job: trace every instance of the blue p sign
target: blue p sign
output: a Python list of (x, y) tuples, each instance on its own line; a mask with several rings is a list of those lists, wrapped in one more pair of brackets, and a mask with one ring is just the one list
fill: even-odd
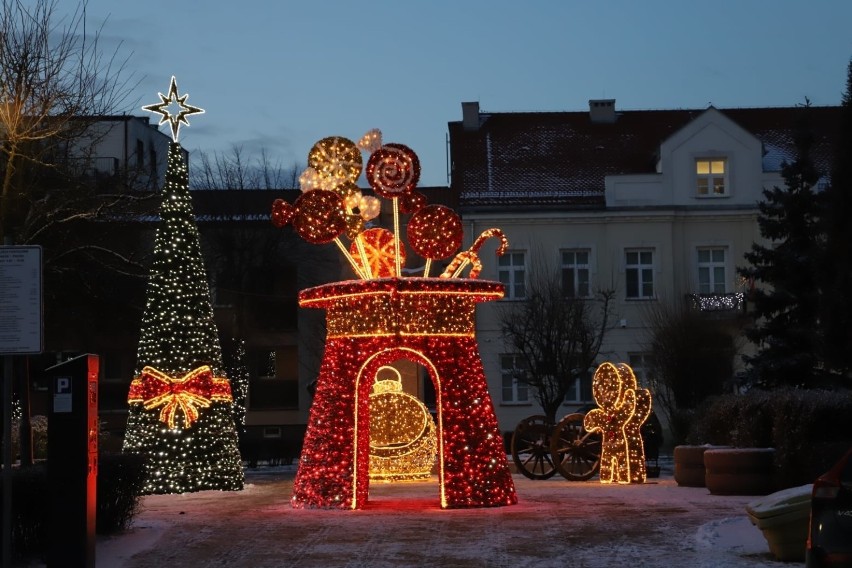
[(55, 394), (71, 394), (71, 377), (56, 377)]

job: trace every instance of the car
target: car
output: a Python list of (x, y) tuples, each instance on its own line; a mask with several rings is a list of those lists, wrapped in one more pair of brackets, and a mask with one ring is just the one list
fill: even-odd
[(806, 567), (813, 568), (843, 566), (852, 568), (852, 447), (827, 473), (819, 477), (813, 484), (809, 528), (806, 550)]

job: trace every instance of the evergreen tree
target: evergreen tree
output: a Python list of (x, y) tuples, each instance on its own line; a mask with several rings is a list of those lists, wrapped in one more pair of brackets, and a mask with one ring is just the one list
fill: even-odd
[(210, 299), (210, 294), (188, 187), (188, 174), (180, 144), (174, 141), (169, 149), (166, 179), (143, 320), (136, 371), (129, 398), (130, 406), (124, 451), (147, 456), (145, 493), (179, 493), (210, 489), (241, 490), (244, 482), (233, 416), (230, 385), (223, 375), (222, 355)]
[(797, 154), (792, 162), (783, 164), (781, 172), (786, 188), (763, 189), (764, 200), (759, 203), (758, 225), (762, 236), (772, 242), (768, 247), (755, 243), (744, 256), (750, 266), (739, 268), (738, 273), (753, 282), (764, 284), (755, 288), (753, 298), (755, 325), (744, 332), (747, 338), (758, 347), (756, 355), (744, 357), (750, 383), (761, 387), (813, 385), (819, 353), (818, 315), (819, 295), (817, 271), (821, 248), (819, 232), (819, 198), (813, 189), (820, 177), (810, 158), (813, 138), (804, 122), (794, 133)]
[(826, 367), (836, 373), (847, 385), (852, 386), (852, 300), (852, 202), (852, 59), (847, 68), (847, 82), (841, 105), (841, 118), (838, 131), (830, 183), (825, 193), (824, 231), (826, 238), (826, 249), (821, 274), (823, 289), (820, 315), (824, 334), (824, 356)]
[(233, 413), (235, 425), (240, 433), (244, 433), (247, 409), (247, 398), (248, 392), (249, 374), (246, 362), (246, 344), (245, 340), (233, 338), (232, 341), (232, 350), (228, 357), (227, 374), (230, 380), (233, 400)]

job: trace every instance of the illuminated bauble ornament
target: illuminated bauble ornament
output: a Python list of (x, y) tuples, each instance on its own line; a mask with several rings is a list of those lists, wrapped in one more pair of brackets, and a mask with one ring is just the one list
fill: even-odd
[[(391, 231), (381, 228), (371, 228), (362, 232), (360, 237), (373, 278), (385, 278), (395, 276), (395, 253), (394, 236)], [(357, 250), (356, 243), (352, 243), (350, 251), (359, 267), (361, 267), (360, 257), (356, 256)], [(400, 252), (402, 265), (406, 261), (405, 249), (401, 247)]]
[(381, 367), (379, 371), (394, 371), (396, 378), (377, 380), (370, 396), (370, 479), (402, 480), (429, 479), (437, 457), (437, 440), (435, 423), (427, 407), (419, 400), (410, 394), (403, 392), (399, 373), (394, 367)]
[(367, 181), (377, 194), (388, 199), (392, 199), (412, 190), (416, 187), (420, 176), (420, 166), (419, 159), (413, 150), (402, 144), (389, 143), (384, 145), (370, 156), (366, 168)]
[(327, 190), (315, 190), (301, 194), (295, 203), (295, 215), (293, 219), (294, 230), (306, 241), (316, 244), (324, 244), (332, 241), (341, 235), (347, 228), (347, 220), (342, 199), (337, 193)]
[(416, 191), (412, 191), (404, 194), (399, 200), (399, 207), (401, 212), (407, 214), (411, 214), (415, 213), (427, 205), (427, 199), (425, 195)]
[(365, 222), (358, 214), (346, 214), (347, 226), (346, 233), (349, 240), (355, 240), (362, 231), (363, 231)]
[(319, 173), (323, 189), (334, 189), (346, 182), (356, 182), (362, 171), (362, 155), (358, 147), (349, 139), (335, 136), (323, 138), (314, 145), (308, 154), (308, 164)]
[(452, 256), (462, 244), (462, 225), (460, 217), (450, 208), (440, 205), (430, 205), (420, 209), (411, 218), (408, 225), (407, 233), (410, 246), (417, 254), (427, 259), (443, 259)]
[(379, 216), (381, 209), (381, 202), (378, 198), (371, 196), (362, 196), (358, 206), (361, 217), (366, 221), (372, 220)]
[(369, 153), (372, 153), (381, 148), (382, 144), (382, 132), (378, 129), (371, 129), (361, 138), (357, 144), (359, 148)]
[(273, 202), (271, 218), (273, 225), (278, 228), (282, 228), (292, 221), (296, 211), (294, 206), (288, 202), (282, 199), (277, 199)]

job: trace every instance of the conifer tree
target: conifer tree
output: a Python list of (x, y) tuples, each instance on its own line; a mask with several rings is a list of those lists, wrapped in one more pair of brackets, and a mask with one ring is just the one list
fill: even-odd
[(235, 424), (239, 433), (245, 432), (245, 426), (247, 410), (247, 401), (249, 378), (249, 373), (246, 361), (246, 344), (245, 340), (233, 338), (232, 341), (232, 350), (228, 358), (227, 373), (231, 386), (233, 401), (233, 415)]
[(747, 365), (748, 381), (755, 385), (768, 388), (783, 385), (808, 386), (814, 383), (819, 350), (818, 317), (819, 293), (817, 269), (821, 252), (821, 240), (819, 234), (819, 199), (814, 188), (820, 176), (811, 159), (813, 137), (806, 125), (807, 111), (805, 106), (803, 121), (795, 131), (796, 155), (792, 162), (783, 164), (781, 172), (786, 186), (763, 190), (764, 200), (759, 203), (758, 225), (762, 236), (772, 242), (766, 246), (755, 243), (744, 256), (750, 265), (738, 269), (739, 274), (761, 285), (756, 287), (752, 299), (756, 324), (745, 331), (746, 337), (758, 347), (754, 356), (743, 356)]
[(852, 217), (852, 59), (847, 69), (846, 90), (842, 97), (840, 122), (835, 145), (835, 151), (829, 187), (825, 191), (824, 227), (826, 247), (821, 275), (823, 289), (820, 315), (824, 338), (824, 357), (827, 368), (834, 372), (835, 378), (852, 387), (852, 296)]
[(229, 381), (224, 377), (221, 348), (211, 306), (209, 289), (188, 187), (188, 174), (180, 143), (173, 142), (169, 149), (166, 179), (142, 326), (136, 371), (128, 399), (130, 404), (124, 451), (143, 455), (147, 458), (145, 493), (179, 493), (211, 489), (241, 490), (244, 482), (233, 415), (232, 398)]

